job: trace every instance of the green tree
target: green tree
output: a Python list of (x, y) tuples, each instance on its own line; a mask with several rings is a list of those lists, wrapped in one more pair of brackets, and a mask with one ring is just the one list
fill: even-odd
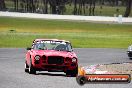
[(124, 16), (124, 17), (128, 17), (130, 15), (131, 11), (132, 0), (126, 0), (126, 10)]
[(0, 0), (0, 10), (6, 10), (5, 0)]

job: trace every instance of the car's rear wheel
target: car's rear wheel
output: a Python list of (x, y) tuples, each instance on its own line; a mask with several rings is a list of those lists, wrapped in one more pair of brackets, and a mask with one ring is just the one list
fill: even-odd
[(30, 64), (28, 70), (30, 75), (31, 74), (36, 74), (36, 70), (33, 68), (32, 61), (30, 59)]
[(76, 68), (72, 70), (68, 70), (66, 71), (66, 75), (69, 76), (76, 77), (78, 73), (78, 65)]
[(25, 72), (29, 72), (29, 69), (28, 71), (29, 67), (29, 65), (28, 67), (26, 60), (25, 63)]

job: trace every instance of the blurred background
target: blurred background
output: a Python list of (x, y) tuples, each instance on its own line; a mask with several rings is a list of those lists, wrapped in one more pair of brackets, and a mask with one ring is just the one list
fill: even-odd
[(131, 7), (132, 3), (132, 0), (0, 0), (0, 11), (18, 12), (27, 13), (34, 13), (49, 14), (53, 14), (70, 15), (78, 15), (95, 16), (112, 16), (117, 17), (115, 16), (121, 15), (125, 17), (131, 17), (132, 15), (132, 11)]

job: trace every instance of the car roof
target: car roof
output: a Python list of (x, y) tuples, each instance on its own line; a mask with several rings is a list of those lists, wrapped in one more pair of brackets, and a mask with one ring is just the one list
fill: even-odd
[(32, 42), (44, 41), (59, 41), (71, 43), (69, 41), (56, 39), (36, 39)]

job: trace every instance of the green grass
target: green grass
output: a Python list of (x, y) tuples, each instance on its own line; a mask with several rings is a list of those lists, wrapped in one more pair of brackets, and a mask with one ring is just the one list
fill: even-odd
[[(63, 39), (71, 41), (73, 47), (80, 48), (127, 48), (132, 42), (132, 25), (130, 24), (109, 24), (97, 23), (81, 22), (77, 22), (71, 21), (73, 22), (67, 21), (49, 20), (34, 19), (16, 18), (12, 18), (0, 17), (0, 47), (24, 47), (31, 46), (33, 40), (37, 38), (54, 38)], [(16, 31), (11, 31), (11, 30), (15, 30)]]

